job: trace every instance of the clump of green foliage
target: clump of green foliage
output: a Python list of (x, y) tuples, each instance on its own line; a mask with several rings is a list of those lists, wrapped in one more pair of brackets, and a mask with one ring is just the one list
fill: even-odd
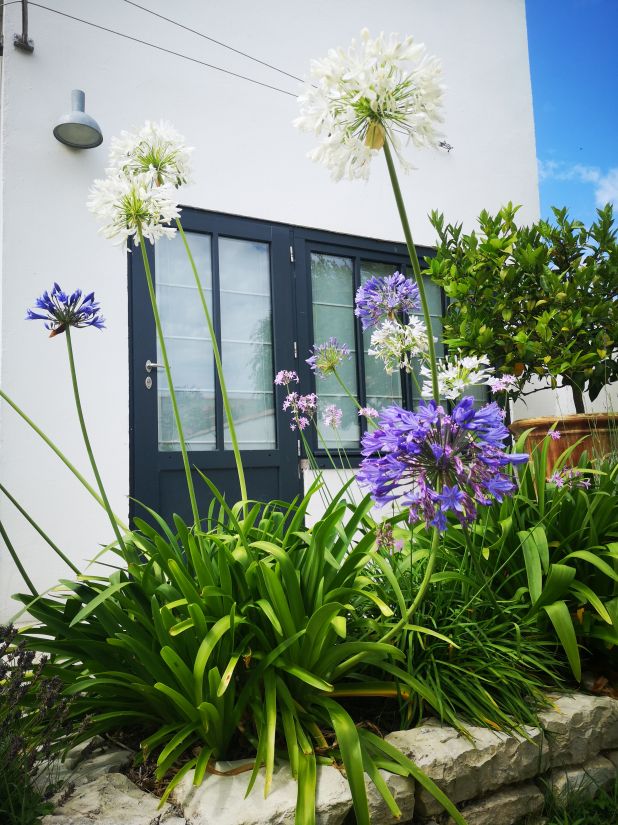
[(494, 215), (481, 211), (478, 232), (464, 233), (461, 224), (446, 224), (443, 214), (433, 212), (430, 219), (438, 235), (437, 255), (428, 261), (428, 274), (443, 287), (449, 301), (444, 327), (445, 342), (467, 354), (487, 356), (491, 365), (500, 372), (516, 375), (520, 381), (516, 397), (526, 381), (536, 377), (549, 378), (554, 388), (560, 382), (572, 389), (576, 410), (584, 413), (582, 394), (586, 391), (594, 401), (604, 386), (618, 379), (618, 245), (612, 205), (597, 210), (597, 220), (588, 228), (578, 221), (569, 219), (566, 209), (553, 209), (555, 223), (541, 220), (529, 226), (517, 226), (516, 215), (518, 208), (510, 203)]

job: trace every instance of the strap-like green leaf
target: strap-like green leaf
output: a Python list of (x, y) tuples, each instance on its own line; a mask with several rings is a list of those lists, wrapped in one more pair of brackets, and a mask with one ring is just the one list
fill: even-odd
[(553, 625), (557, 635), (565, 651), (574, 676), (578, 682), (581, 681), (581, 664), (578, 646), (573, 625), (572, 619), (565, 601), (558, 601), (550, 605), (543, 606)]

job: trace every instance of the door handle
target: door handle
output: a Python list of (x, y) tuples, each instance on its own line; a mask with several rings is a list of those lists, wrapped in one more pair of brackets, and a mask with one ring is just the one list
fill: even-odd
[(147, 373), (151, 373), (152, 369), (160, 368), (164, 368), (164, 366), (166, 365), (153, 362), (148, 359), (145, 364), (145, 368)]

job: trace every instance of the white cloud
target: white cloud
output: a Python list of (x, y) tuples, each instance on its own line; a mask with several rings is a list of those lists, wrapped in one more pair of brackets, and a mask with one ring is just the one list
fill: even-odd
[(618, 166), (609, 170), (607, 174), (601, 178), (595, 192), (596, 202), (597, 206), (603, 206), (610, 201), (618, 206)]
[(538, 168), (539, 180), (576, 181), (587, 184), (595, 185), (595, 199), (597, 206), (604, 206), (608, 201), (618, 205), (618, 167), (610, 168), (605, 174), (597, 167), (580, 164), (570, 164), (560, 161), (544, 161), (538, 158)]

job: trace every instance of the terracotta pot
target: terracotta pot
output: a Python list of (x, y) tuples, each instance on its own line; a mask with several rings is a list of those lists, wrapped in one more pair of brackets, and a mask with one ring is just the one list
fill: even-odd
[(527, 429), (533, 428), (526, 440), (526, 451), (531, 453), (534, 448), (543, 441), (551, 427), (555, 424), (561, 435), (561, 439), (549, 439), (547, 469), (549, 475), (557, 459), (566, 449), (581, 439), (584, 439), (572, 452), (567, 463), (570, 467), (577, 464), (583, 452), (587, 451), (589, 457), (600, 458), (618, 450), (618, 413), (606, 414), (577, 414), (560, 417), (543, 417), (519, 419), (511, 423), (510, 428), (517, 439)]

